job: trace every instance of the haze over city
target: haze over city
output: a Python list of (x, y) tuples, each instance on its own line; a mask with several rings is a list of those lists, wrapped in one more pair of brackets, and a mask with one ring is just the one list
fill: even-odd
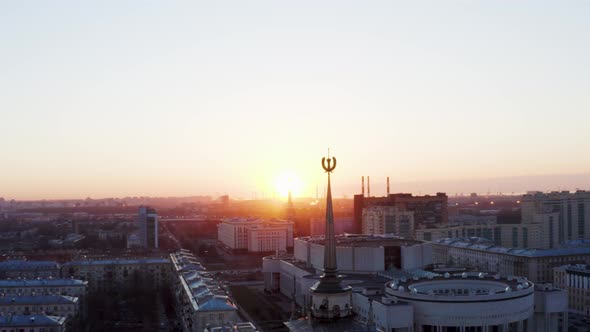
[(48, 1), (0, 1), (0, 331), (8, 332), (590, 332), (590, 1), (474, 0), (422, 1), (278, 0), (156, 1), (152, 0)]
[(590, 50), (588, 40), (590, 3), (586, 1), (557, 2), (543, 1), (457, 1), (281, 2), (277, 1), (153, 2), (102, 1), (93, 3), (72, 1), (50, 3), (13, 1), (0, 3), (0, 36), (2, 40), (0, 90), (2, 158), (0, 165), (0, 195), (16, 199), (41, 199), (136, 196), (229, 195), (238, 198), (286, 196), (282, 179), (290, 177), (295, 196), (312, 196), (324, 190), (317, 159), (330, 147), (343, 163), (335, 174), (334, 196), (357, 194), (361, 175), (371, 176), (375, 192), (384, 193), (385, 177), (390, 175), (394, 192), (450, 193), (523, 192), (530, 190), (573, 190), (590, 186), (590, 139), (589, 128)]

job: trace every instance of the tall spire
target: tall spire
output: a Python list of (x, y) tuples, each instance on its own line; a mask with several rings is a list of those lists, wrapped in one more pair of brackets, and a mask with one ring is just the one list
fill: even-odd
[(311, 317), (320, 320), (327, 320), (338, 319), (350, 316), (352, 307), (352, 288), (349, 286), (343, 286), (341, 282), (341, 277), (337, 272), (336, 244), (334, 226), (334, 219), (331, 188), (331, 174), (336, 166), (336, 157), (329, 158), (322, 158), (322, 166), (328, 175), (328, 183), (326, 199), (326, 231), (324, 247), (324, 260), (323, 273), (319, 280), (311, 287), (312, 295)]
[(295, 210), (292, 199), (292, 194), (290, 190), (288, 193), (287, 213), (287, 220), (292, 221), (294, 221), (295, 215)]
[[(324, 278), (333, 278), (337, 277), (337, 270), (336, 253), (335, 240), (334, 221), (332, 200), (331, 187), (331, 180), (330, 175), (336, 166), (336, 158), (327, 158), (327, 168), (323, 161), (326, 159), (322, 159), (323, 168), (328, 174), (328, 184), (326, 204), (326, 228), (324, 258)], [(330, 165), (332, 160), (334, 161), (334, 165)]]

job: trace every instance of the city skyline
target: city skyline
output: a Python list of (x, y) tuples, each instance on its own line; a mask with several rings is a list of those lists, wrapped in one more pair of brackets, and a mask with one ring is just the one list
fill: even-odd
[(135, 4), (112, 1), (84, 5), (73, 1), (58, 4), (0, 3), (0, 35), (4, 41), (0, 59), (4, 71), (0, 81), (0, 139), (5, 157), (0, 165), (0, 197), (15, 199), (58, 199), (96, 197), (213, 195), (220, 193), (243, 198), (286, 191), (278, 183), (287, 173), (299, 179), (297, 196), (315, 197), (317, 186), (322, 197), (322, 173), (317, 170), (317, 159), (329, 146), (344, 164), (336, 173), (335, 198), (360, 192), (360, 176), (370, 176), (373, 195), (384, 195), (385, 177), (391, 176), (392, 192), (436, 193), (511, 192), (588, 189), (590, 185), (590, 158), (589, 113), (590, 53), (585, 32), (590, 29), (588, 3), (454, 1), (409, 3), (376, 1), (360, 4), (349, 2), (246, 3), (234, 1), (213, 4), (172, 2)]

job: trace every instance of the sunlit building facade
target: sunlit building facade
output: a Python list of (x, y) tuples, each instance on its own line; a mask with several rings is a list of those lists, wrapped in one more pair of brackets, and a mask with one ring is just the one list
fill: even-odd
[(275, 219), (266, 220), (262, 219), (245, 219), (236, 218), (232, 219), (225, 219), (218, 226), (218, 240), (228, 249), (237, 251), (260, 252), (285, 251), (293, 247), (293, 227), (294, 223), (291, 221)]

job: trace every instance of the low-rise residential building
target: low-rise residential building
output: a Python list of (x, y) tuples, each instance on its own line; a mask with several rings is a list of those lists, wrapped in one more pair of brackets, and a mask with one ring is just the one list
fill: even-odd
[(69, 318), (73, 318), (77, 316), (79, 312), (79, 299), (76, 297), (57, 295), (27, 295), (25, 296), (6, 296), (0, 297), (0, 312), (5, 314), (20, 315), (43, 315), (60, 316)]
[(218, 239), (223, 245), (232, 250), (240, 251), (261, 252), (285, 251), (289, 248), (293, 248), (293, 227), (294, 223), (290, 221), (275, 219), (266, 220), (262, 219), (245, 219), (236, 218), (232, 219), (224, 219), (218, 226)]
[(59, 265), (56, 261), (40, 261), (18, 260), (8, 260), (0, 262), (0, 279), (13, 278), (19, 278), (17, 277), (33, 279), (34, 278), (50, 278), (48, 277), (58, 278), (60, 274)]
[(37, 315), (0, 315), (0, 331), (13, 332), (20, 331), (33, 332), (66, 332), (66, 324), (67, 318), (59, 316)]
[(419, 229), (416, 230), (416, 239), (426, 241), (435, 241), (447, 238), (459, 238), (476, 237), (488, 239), (498, 246), (517, 248), (545, 249), (558, 247), (560, 243), (558, 239), (557, 222), (553, 222), (553, 219), (557, 220), (557, 214), (540, 214), (534, 216), (534, 222), (529, 223), (507, 224), (497, 224), (495, 220), (496, 216), (473, 217), (472, 222), (452, 223), (441, 225), (437, 225), (433, 228)]
[(435, 264), (445, 264), (451, 266), (464, 266), (483, 271), (498, 272), (504, 275), (513, 275), (526, 276), (535, 283), (553, 283), (553, 268), (567, 264), (590, 263), (590, 241), (580, 241), (572, 242), (559, 248), (547, 249), (520, 249), (501, 247), (488, 240), (479, 238), (449, 238), (432, 242), (433, 260)]
[(176, 309), (183, 331), (203, 331), (208, 328), (232, 326), (239, 321), (237, 306), (226, 293), (189, 251), (185, 250), (181, 250), (170, 255), (170, 259), (173, 265), (175, 273), (173, 285), (176, 298)]
[(87, 293), (88, 281), (73, 279), (6, 279), (0, 281), (0, 294), (6, 297), (27, 296), (39, 296), (46, 295), (57, 296), (59, 295), (69, 297), (77, 298), (79, 317), (83, 318), (86, 317), (88, 311), (87, 298)]
[(88, 285), (89, 292), (94, 292), (111, 291), (132, 285), (146, 289), (151, 287), (157, 289), (169, 282), (172, 274), (172, 265), (169, 259), (163, 258), (141, 258), (139, 259), (94, 260), (82, 261), (75, 261), (66, 263), (61, 267), (62, 275), (66, 278), (73, 278), (89, 282)]
[(566, 265), (554, 268), (554, 285), (559, 288), (566, 290), (568, 294), (569, 302), (569, 310), (574, 313), (586, 316), (590, 316), (590, 265), (582, 264), (578, 264), (574, 265)]
[(86, 281), (74, 279), (5, 279), (0, 281), (0, 293), (7, 297), (19, 295), (25, 296), (30, 295), (63, 295), (82, 298), (86, 296), (88, 282)]

